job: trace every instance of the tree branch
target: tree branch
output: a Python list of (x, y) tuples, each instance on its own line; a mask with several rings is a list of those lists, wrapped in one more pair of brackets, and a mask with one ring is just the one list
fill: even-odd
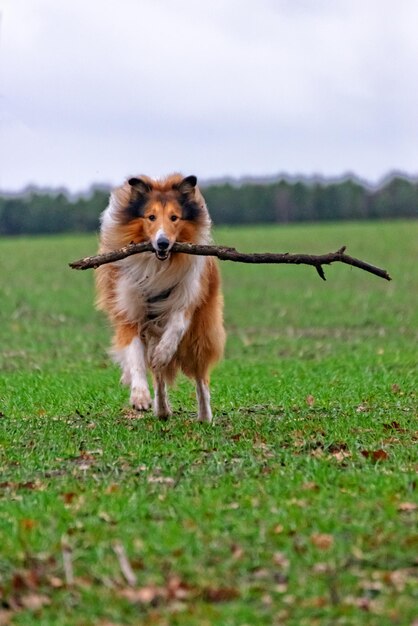
[[(320, 277), (325, 280), (323, 265), (328, 265), (335, 262), (339, 262), (353, 266), (387, 280), (392, 280), (387, 271), (345, 254), (346, 246), (342, 247), (338, 251), (320, 255), (279, 253), (239, 253), (235, 248), (210, 245), (198, 245), (183, 243), (175, 243), (170, 252), (207, 256), (214, 256), (221, 260), (226, 260), (243, 263), (264, 264), (302, 264), (314, 266)], [(82, 270), (91, 268), (95, 269), (101, 265), (118, 261), (134, 254), (154, 251), (151, 243), (142, 243), (136, 244), (132, 243), (118, 250), (77, 260), (69, 264), (71, 268)]]

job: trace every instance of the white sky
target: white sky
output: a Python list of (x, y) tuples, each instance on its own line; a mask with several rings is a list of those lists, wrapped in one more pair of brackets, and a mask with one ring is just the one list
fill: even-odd
[(416, 176), (418, 172), (418, 0), (221, 0), (0, 0), (1, 23), (0, 46), (0, 189), (13, 191), (29, 184), (65, 186), (77, 192), (94, 182), (117, 184), (129, 175), (143, 173), (158, 176), (174, 171), (196, 174), (200, 178), (273, 174), (339, 176), (350, 171), (374, 183), (395, 168)]

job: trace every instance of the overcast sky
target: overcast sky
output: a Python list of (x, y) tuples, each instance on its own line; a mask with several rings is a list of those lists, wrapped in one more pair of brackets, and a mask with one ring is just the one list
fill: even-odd
[(63, 186), (75, 191), (84, 189), (92, 183), (118, 184), (128, 175), (144, 173), (157, 177), (176, 170), (202, 178), (253, 176), (278, 174), (338, 176), (350, 172), (375, 183), (393, 169), (418, 175), (418, 4), (417, 0), (177, 0), (0, 0), (1, 22), (0, 57), (0, 189), (14, 191), (29, 184)]

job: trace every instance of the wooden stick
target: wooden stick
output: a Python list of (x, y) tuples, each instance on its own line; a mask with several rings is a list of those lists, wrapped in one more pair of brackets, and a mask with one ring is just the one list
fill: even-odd
[[(314, 266), (321, 278), (326, 281), (322, 266), (337, 262), (341, 262), (358, 268), (387, 280), (392, 280), (386, 270), (379, 268), (361, 260), (345, 254), (346, 246), (342, 247), (338, 251), (320, 255), (279, 253), (239, 253), (235, 248), (210, 245), (198, 245), (183, 243), (174, 243), (171, 249), (171, 253), (182, 253), (194, 255), (214, 256), (221, 260), (227, 260), (235, 262), (259, 264), (302, 264)], [(95, 269), (101, 265), (118, 261), (134, 254), (146, 252), (154, 252), (153, 244), (149, 243), (130, 244), (118, 250), (94, 256), (84, 258), (69, 264), (71, 268), (82, 270), (91, 268)]]

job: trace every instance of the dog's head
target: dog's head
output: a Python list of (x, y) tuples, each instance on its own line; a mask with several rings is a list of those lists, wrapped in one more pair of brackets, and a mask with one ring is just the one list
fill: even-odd
[(126, 222), (139, 221), (141, 232), (141, 241), (151, 241), (158, 259), (165, 260), (169, 257), (171, 248), (176, 241), (194, 242), (196, 230), (208, 214), (202, 197), (197, 187), (197, 180), (195, 176), (182, 177), (177, 175), (169, 178), (162, 182), (154, 181), (148, 177), (130, 178), (128, 182), (130, 189), (130, 195), (129, 202), (125, 209), (124, 215)]

